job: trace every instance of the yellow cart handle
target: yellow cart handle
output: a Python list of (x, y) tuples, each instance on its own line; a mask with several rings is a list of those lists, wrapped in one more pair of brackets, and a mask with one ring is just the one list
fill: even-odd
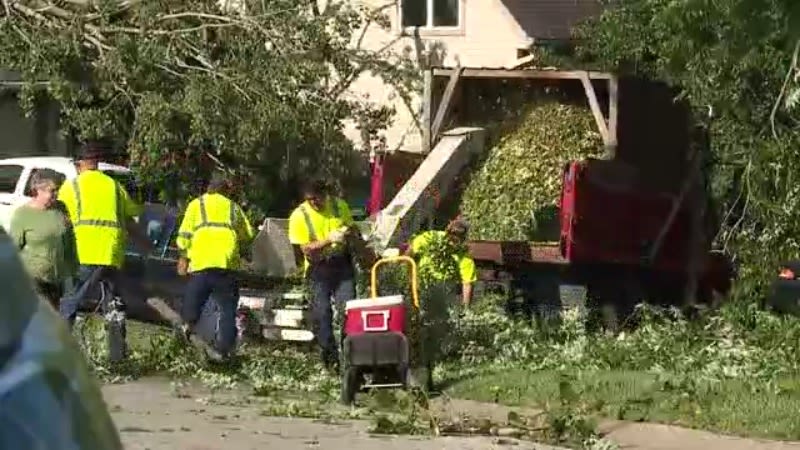
[(413, 305), (419, 310), (418, 282), (417, 271), (417, 265), (413, 258), (406, 256), (396, 256), (394, 257), (383, 258), (375, 262), (371, 269), (371, 294), (372, 298), (377, 298), (377, 269), (382, 265), (386, 264), (403, 263), (410, 266), (411, 284)]

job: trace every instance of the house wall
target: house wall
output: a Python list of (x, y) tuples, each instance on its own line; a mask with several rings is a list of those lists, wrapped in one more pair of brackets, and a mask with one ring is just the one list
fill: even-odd
[(604, 4), (598, 0), (500, 0), (512, 16), (519, 19), (518, 22), (525, 35), (533, 39), (563, 39), (570, 37), (572, 28), (585, 18), (600, 14)]
[(42, 100), (36, 105), (35, 112), (31, 117), (25, 117), (24, 111), (19, 105), (18, 90), (21, 79), (18, 73), (0, 68), (0, 158), (53, 155), (57, 156), (66, 155), (67, 147), (64, 139), (58, 134), (59, 112), (56, 102)]
[[(374, 25), (368, 28), (364, 38), (362, 48), (376, 51), (386, 47), (397, 53), (413, 60), (421, 68), (427, 66), (505, 67), (517, 60), (517, 50), (529, 47), (528, 35), (520, 26), (505, 4), (505, 0), (461, 0), (461, 25), (457, 30), (420, 30), (415, 34), (409, 30), (401, 30), (397, 5), (385, 0), (356, 0), (372, 8), (384, 7), (391, 20), (391, 28), (383, 29)], [(400, 99), (395, 90), (374, 76), (362, 75), (351, 87), (350, 94), (380, 104), (388, 104), (395, 107), (396, 113), (393, 124), (385, 133), (388, 149), (415, 152), (421, 152), (421, 130), (417, 122), (421, 112), (420, 91), (410, 104), (406, 104)], [(346, 124), (347, 134), (358, 146), (362, 145), (360, 134), (353, 123)]]
[[(603, 5), (597, 0), (460, 0), (461, 24), (457, 30), (419, 30), (416, 36), (412, 30), (402, 30), (399, 21), (399, 1), (375, 0), (352, 0), (372, 8), (381, 8), (391, 17), (391, 29), (382, 29), (375, 26), (368, 29), (362, 47), (371, 50), (379, 50), (386, 47), (415, 61), (418, 66), (508, 67), (518, 59), (518, 51), (527, 49), (536, 39), (569, 39), (572, 28), (583, 19), (600, 13)], [(395, 91), (375, 77), (363, 76), (352, 86), (351, 94), (381, 104), (388, 104), (397, 108), (394, 122), (385, 134), (388, 149), (421, 152), (421, 130), (418, 125), (421, 112), (421, 91), (409, 105), (400, 100)], [(347, 124), (347, 136), (361, 147), (360, 134), (353, 124)]]
[(53, 155), (57, 156), (66, 155), (66, 146), (58, 131), (58, 109), (53, 103), (46, 103), (39, 106), (35, 115), (29, 118), (25, 116), (23, 110), (19, 107), (17, 94), (11, 90), (0, 93), (0, 158)]

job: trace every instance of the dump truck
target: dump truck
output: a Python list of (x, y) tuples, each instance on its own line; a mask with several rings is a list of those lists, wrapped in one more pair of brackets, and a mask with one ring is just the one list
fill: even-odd
[[(480, 271), (478, 289), (498, 287), (509, 295), (511, 310), (542, 315), (554, 314), (570, 303), (585, 307), (591, 313), (598, 313), (607, 327), (617, 328), (640, 301), (668, 306), (716, 306), (730, 290), (736, 273), (729, 257), (722, 252), (709, 249), (717, 228), (710, 219), (705, 186), (701, 179), (703, 155), (708, 154), (708, 120), (690, 120), (704, 117), (681, 109), (669, 88), (638, 80), (620, 82), (627, 113), (620, 116), (620, 136), (605, 143), (615, 147), (609, 158), (572, 161), (551, 169), (561, 173), (561, 195), (552, 201), (556, 209), (553, 238), (545, 242), (475, 240), (467, 243)], [(458, 127), (444, 133), (416, 169), (375, 218), (374, 239), (386, 247), (402, 247), (417, 232), (430, 226), (438, 212), (457, 198), (459, 176), (469, 169), (474, 156), (484, 152), (485, 132), (480, 128)], [(556, 71), (535, 74), (539, 77), (567, 79), (586, 75)], [(612, 120), (602, 118), (595, 104), (592, 109), (603, 132), (609, 133)], [(390, 161), (378, 173), (395, 179)], [(475, 70), (474, 83), (485, 80), (486, 70)], [(517, 78), (532, 76), (521, 70), (512, 74)], [(595, 94), (587, 91), (591, 104)], [(653, 111), (664, 111), (663, 117)]]
[[(588, 159), (566, 163), (562, 168), (562, 187), (556, 210), (556, 239), (548, 242), (474, 240), (468, 242), (469, 251), (479, 269), (479, 290), (498, 289), (508, 295), (510, 312), (532, 314), (539, 317), (557, 314), (566, 306), (578, 306), (598, 315), (605, 327), (617, 329), (640, 301), (665, 306), (683, 306), (692, 255), (688, 243), (692, 231), (691, 216), (687, 206), (668, 193), (643, 190), (638, 183), (636, 169), (623, 162), (613, 160)], [(713, 305), (729, 292), (735, 274), (730, 259), (723, 252), (711, 250), (705, 253), (697, 269), (699, 274), (692, 302), (703, 305)], [(399, 228), (385, 242), (402, 247), (413, 233), (410, 228)], [(419, 192), (426, 191), (412, 180), (408, 182)], [(395, 218), (396, 222), (412, 222), (404, 218)], [(415, 218), (413, 225), (418, 226), (423, 222)], [(435, 201), (428, 198), (431, 208)], [(397, 200), (389, 201), (389, 208)]]
[[(542, 315), (551, 313), (569, 305), (576, 305), (598, 313), (607, 327), (616, 328), (631, 314), (635, 305), (643, 301), (662, 306), (683, 306), (691, 255), (687, 244), (691, 231), (691, 217), (685, 206), (676, 208), (674, 197), (657, 192), (642, 192), (612, 178), (621, 162), (596, 159), (568, 162), (563, 168), (562, 187), (558, 208), (558, 242), (469, 241), (469, 251), (481, 270), (480, 279), (490, 285), (502, 285), (514, 298), (516, 307)], [(702, 257), (693, 301), (706, 305), (715, 303), (730, 290), (734, 273), (730, 260), (724, 253), (711, 250)]]

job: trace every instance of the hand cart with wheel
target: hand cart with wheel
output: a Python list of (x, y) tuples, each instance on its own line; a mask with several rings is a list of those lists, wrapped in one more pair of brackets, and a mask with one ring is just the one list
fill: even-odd
[[(407, 308), (412, 308), (412, 315), (418, 313), (420, 307), (418, 289), (417, 266), (412, 258), (405, 256), (396, 256), (378, 260), (371, 268), (371, 298), (347, 301), (345, 307), (342, 372), (341, 401), (346, 404), (352, 404), (358, 391), (371, 388), (407, 388), (415, 384), (412, 374), (411, 348), (418, 349), (419, 345), (409, 342), (408, 327), (418, 326), (419, 321), (407, 321)], [(381, 266), (390, 264), (403, 264), (408, 266), (411, 289), (411, 304), (407, 305), (403, 295), (378, 296), (377, 281), (378, 270)], [(413, 355), (416, 363), (422, 362), (424, 355)]]

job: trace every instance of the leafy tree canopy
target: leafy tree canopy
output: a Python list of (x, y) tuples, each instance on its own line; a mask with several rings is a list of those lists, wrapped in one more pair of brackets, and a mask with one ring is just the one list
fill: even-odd
[(348, 87), (360, 74), (369, 73), (383, 78), (406, 97), (415, 87), (416, 77), (411, 64), (387, 50), (375, 52), (361, 49), (365, 30), (388, 23), (381, 11), (352, 6), (350, 2), (331, 2), (323, 9), (309, 0), (278, 0), (238, 1), (235, 8), (222, 7), (218, 0), (5, 0), (0, 8), (0, 67), (20, 72), (25, 82), (21, 98), (24, 107), (31, 112), (37, 100), (47, 95), (60, 103), (63, 130), (79, 138), (113, 136), (129, 153), (131, 163), (152, 178), (170, 182), (181, 197), (180, 187), (203, 175), (208, 160), (226, 168), (237, 180), (243, 196), (261, 209), (286, 207), (287, 183), (302, 175), (323, 174), (340, 178), (350, 176), (360, 159), (342, 133), (342, 120), (356, 120), (367, 138), (373, 138), (392, 118), (393, 110), (348, 95)]
[(800, 186), (797, 175), (800, 171), (800, 133), (798, 109), (797, 43), (800, 38), (800, 3), (792, 0), (618, 0), (612, 2), (604, 14), (581, 25), (576, 32), (579, 45), (565, 60), (571, 64), (587, 65), (666, 81), (679, 89), (681, 99), (698, 109), (713, 106), (717, 116), (712, 125), (712, 186), (724, 223), (717, 238), (720, 245), (736, 252), (745, 289), (758, 288), (773, 277), (777, 261), (800, 256)]

